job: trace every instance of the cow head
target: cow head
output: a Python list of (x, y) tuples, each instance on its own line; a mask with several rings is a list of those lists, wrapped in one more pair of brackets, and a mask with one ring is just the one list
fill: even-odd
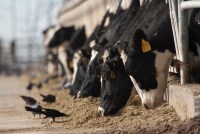
[(58, 46), (66, 41), (69, 41), (71, 37), (74, 32), (75, 28), (74, 30), (74, 26), (67, 27), (63, 27), (59, 25), (53, 27), (51, 27), (44, 31), (43, 33), (45, 36), (44, 42), (45, 46), (50, 47), (54, 47)]
[(100, 105), (98, 109), (98, 112), (103, 116), (105, 116), (114, 115), (121, 111), (127, 103), (129, 99), (132, 95), (132, 89), (133, 85), (129, 76), (126, 72), (121, 58), (116, 48), (111, 48), (107, 50), (106, 49), (103, 55), (104, 62), (102, 67), (101, 78), (101, 88)]
[(94, 50), (91, 51), (92, 55), (87, 69), (87, 73), (86, 74), (80, 90), (77, 95), (77, 97), (86, 97), (91, 96), (98, 97), (100, 94), (100, 85), (101, 87), (100, 80), (101, 70), (102, 64), (102, 60), (101, 55), (98, 51)]
[[(169, 66), (174, 54), (167, 49), (161, 52), (162, 51), (157, 50), (154, 48), (154, 51), (152, 48), (159, 44), (154, 43), (153, 41), (149, 43), (147, 40), (145, 33), (141, 29), (137, 29), (135, 32), (133, 37), (131, 43), (126, 42), (124, 41), (118, 42), (115, 44), (117, 47), (121, 55), (121, 57), (125, 66), (126, 71), (130, 76), (133, 83), (137, 91), (141, 98), (142, 102), (146, 108), (155, 108), (161, 105), (163, 101), (163, 97), (167, 86), (167, 82), (168, 72)], [(155, 38), (159, 38), (159, 36), (155, 37)]]
[(88, 66), (86, 75), (80, 90), (77, 95), (77, 97), (83, 97), (94, 96), (96, 97), (100, 95), (101, 82), (100, 81), (101, 73), (101, 69), (103, 62), (102, 57), (101, 57), (104, 47), (108, 42), (108, 41), (102, 34), (90, 43), (90, 47), (92, 47), (91, 56), (90, 61)]
[(74, 71), (73, 75), (72, 84), (73, 84), (70, 91), (70, 95), (77, 97), (76, 96), (77, 94), (80, 89), (84, 79), (87, 71), (87, 67), (91, 56), (90, 48), (86, 48), (88, 49), (82, 49), (75, 53), (74, 56), (73, 61)]

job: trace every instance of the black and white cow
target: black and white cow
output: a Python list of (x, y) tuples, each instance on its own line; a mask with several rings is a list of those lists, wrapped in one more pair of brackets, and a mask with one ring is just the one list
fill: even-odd
[(82, 97), (86, 97), (91, 96), (98, 97), (100, 94), (101, 83), (100, 81), (101, 73), (101, 69), (103, 61), (101, 55), (98, 51), (98, 50), (93, 48), (91, 53), (91, 57), (88, 65), (86, 74), (83, 82), (81, 86), (80, 90), (77, 94), (78, 99), (79, 98)]
[(58, 54), (58, 58), (64, 68), (64, 69), (66, 76), (67, 84), (66, 82), (65, 87), (69, 87), (71, 84), (73, 77), (72, 78), (73, 70), (73, 59), (75, 51), (76, 51), (81, 48), (86, 40), (85, 27), (83, 26), (82, 28), (78, 29), (75, 30), (74, 26), (66, 27), (57, 26), (50, 29), (47, 32), (49, 38), (45, 40), (45, 43), (48, 47), (53, 48), (57, 48)]
[[(168, 7), (163, 0), (158, 2), (152, 1), (149, 7), (145, 13), (145, 10), (138, 12), (138, 16), (135, 17), (135, 22), (133, 22), (133, 27), (132, 31), (135, 31), (134, 34), (129, 41), (123, 41), (116, 43), (116, 47), (117, 47), (122, 59), (125, 66), (126, 71), (129, 75), (143, 103), (146, 108), (155, 108), (161, 105), (163, 101), (163, 96), (165, 92), (167, 85), (168, 70), (170, 65), (171, 61), (175, 54), (175, 48), (173, 40), (169, 15)], [(191, 37), (190, 36), (190, 40), (198, 42), (194, 37), (200, 35), (200, 34), (195, 34), (195, 36)], [(200, 33), (198, 29), (194, 29), (189, 33), (195, 32)], [(195, 54), (196, 51), (191, 50), (192, 46), (190, 49), (191, 53)], [(200, 64), (199, 59), (195, 63)], [(197, 56), (200, 52), (196, 52)], [(199, 48), (199, 43), (196, 47)], [(194, 49), (197, 51), (199, 49)], [(194, 63), (190, 64), (194, 65)], [(139, 24), (138, 19), (140, 22)]]
[(91, 55), (90, 48), (86, 48), (88, 49), (82, 49), (75, 53), (74, 56), (73, 60), (74, 70), (72, 82), (72, 86), (70, 88), (70, 95), (75, 97), (76, 99), (77, 94), (80, 89), (84, 79), (86, 75), (88, 65)]
[(102, 30), (105, 32), (99, 32), (97, 37), (95, 41), (93, 43), (91, 58), (89, 63), (87, 73), (83, 83), (80, 90), (77, 95), (79, 97), (95, 96), (99, 96), (100, 94), (101, 84), (100, 80), (101, 68), (103, 63), (102, 56), (104, 52), (105, 46), (108, 46), (114, 42), (119, 39), (119, 38), (123, 33), (123, 32), (126, 28), (132, 18), (136, 13), (138, 9), (139, 5), (139, 1), (137, 0), (133, 0), (135, 1), (132, 1), (128, 9), (121, 11), (123, 12), (118, 12), (118, 16), (117, 13), (113, 19), (112, 17), (112, 21), (105, 30)]
[[(131, 32), (135, 34), (126, 41), (116, 43), (116, 47), (117, 47), (123, 61), (126, 71), (129, 75), (142, 101), (142, 105), (143, 103), (146, 108), (153, 108), (157, 107), (161, 105), (163, 101), (163, 96), (167, 85), (168, 69), (172, 59), (175, 54), (175, 50), (171, 25), (168, 6), (164, 0), (160, 1), (154, 1), (147, 3), (145, 7), (141, 7), (137, 14), (132, 21), (130, 30), (128, 31), (129, 35)], [(146, 34), (142, 31), (145, 30)]]
[[(96, 35), (98, 35), (98, 33), (106, 27), (105, 22), (106, 24), (106, 20), (109, 20), (107, 19), (112, 18), (113, 14), (108, 11), (107, 11), (103, 17), (102, 21), (101, 21), (100, 25), (97, 25), (92, 33), (85, 43), (81, 49), (82, 50), (77, 51), (74, 55), (73, 63), (74, 69), (73, 77), (72, 82), (71, 90), (70, 91), (70, 95), (74, 96), (76, 99), (77, 95), (77, 94), (81, 88), (83, 82), (85, 78), (87, 72), (87, 68), (91, 57), (91, 47), (93, 46), (93, 42), (95, 41)], [(80, 96), (79, 97), (82, 95), (79, 93)], [(91, 43), (92, 45), (90, 45)]]
[(52, 26), (48, 28), (48, 29), (44, 31), (45, 37), (46, 35), (44, 42), (45, 46), (52, 47), (54, 47), (62, 45), (62, 44), (67, 42), (67, 41), (69, 42), (71, 38), (75, 31), (75, 27), (73, 26), (65, 27), (58, 25), (54, 25), (56, 26)]
[(68, 82), (71, 82), (72, 73), (69, 67), (67, 62), (68, 60), (68, 56), (66, 52), (70, 45), (69, 45), (70, 40), (73, 35), (75, 31), (75, 30), (74, 26), (65, 27), (58, 25), (48, 28), (45, 32), (44, 30), (45, 36), (45, 38), (44, 43), (46, 47), (51, 48), (57, 49), (57, 52), (58, 56), (57, 56), (59, 61), (62, 65), (64, 69), (65, 75), (66, 73), (66, 78)]
[(52, 78), (59, 76), (63, 77), (61, 76), (65, 75), (64, 73), (64, 69), (61, 63), (58, 59), (58, 49), (54, 47), (53, 48), (48, 46), (49, 45), (45, 44), (46, 40), (49, 40), (50, 37), (48, 37), (52, 35), (49, 34), (49, 30), (50, 31), (55, 28), (55, 26), (51, 26), (49, 27), (43, 31), (44, 41), (45, 48), (46, 52), (46, 57), (47, 71), (49, 75), (49, 78), (53, 77)]
[(72, 72), (73, 72), (72, 76), (72, 80), (70, 84), (68, 82), (65, 86), (67, 89), (70, 86), (72, 86), (75, 80), (75, 79), (74, 75), (75, 76), (77, 72), (77, 56), (80, 54), (79, 51), (81, 49), (85, 42), (87, 38), (85, 32), (85, 28), (84, 26), (80, 29), (76, 30), (75, 34), (72, 37), (70, 41), (70, 46), (66, 51), (67, 55), (67, 59), (68, 67), (71, 71)]
[(126, 72), (124, 67), (122, 59), (121, 60), (120, 55), (118, 52), (116, 48), (111, 48), (109, 49), (104, 51), (103, 58), (103, 64), (101, 72), (101, 86), (100, 105), (97, 111), (103, 116), (105, 116), (114, 115), (120, 112), (125, 106), (133, 95), (134, 90), (132, 90), (133, 86), (132, 82), (129, 76)]

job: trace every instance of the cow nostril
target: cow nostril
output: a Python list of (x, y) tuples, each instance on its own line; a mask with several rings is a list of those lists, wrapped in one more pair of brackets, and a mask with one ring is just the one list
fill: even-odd
[(76, 98), (81, 98), (81, 91), (79, 91), (76, 96), (78, 97)]
[(77, 94), (73, 96), (73, 99), (77, 99)]
[(102, 107), (98, 107), (98, 113), (102, 116), (104, 116), (104, 111), (105, 111)]
[(148, 109), (146, 110), (150, 109), (145, 103), (144, 105), (145, 109)]

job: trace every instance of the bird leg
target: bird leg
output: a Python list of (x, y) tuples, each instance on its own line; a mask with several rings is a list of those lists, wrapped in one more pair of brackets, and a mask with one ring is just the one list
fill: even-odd
[(44, 119), (48, 118), (46, 117), (48, 116), (45, 116), (42, 121), (41, 124), (43, 124)]
[(41, 114), (39, 114), (39, 120), (41, 118)]
[(55, 121), (55, 117), (52, 117), (53, 121), (54, 123)]

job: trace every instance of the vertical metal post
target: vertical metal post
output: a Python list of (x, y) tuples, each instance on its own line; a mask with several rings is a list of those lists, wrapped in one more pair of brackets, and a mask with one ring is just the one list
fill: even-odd
[(0, 74), (2, 70), (2, 54), (3, 56), (2, 51), (3, 53), (2, 48), (2, 40), (0, 38)]
[(171, 19), (172, 28), (174, 39), (175, 46), (176, 52), (176, 56), (179, 60), (179, 54), (178, 41), (179, 35), (178, 31), (179, 33), (178, 26), (178, 19), (177, 21), (178, 15), (177, 1), (173, 0), (169, 0), (170, 17)]
[(18, 29), (17, 25), (18, 27), (17, 22), (18, 24), (17, 13), (16, 12), (17, 8), (16, 1), (14, 1), (10, 0), (10, 5), (11, 5), (10, 9), (11, 15), (11, 26), (12, 32), (11, 30), (12, 35), (12, 39), (16, 39), (17, 33), (17, 27)]
[(181, 64), (180, 68), (181, 84), (185, 84), (189, 82), (190, 81), (190, 77), (188, 76), (190, 76), (188, 63), (189, 63), (189, 41), (188, 36), (189, 38), (188, 33), (188, 15), (187, 10), (182, 10), (180, 6), (180, 5), (183, 0), (178, 0), (178, 13), (179, 23), (178, 21), (179, 29), (179, 41), (178, 41), (180, 56), (180, 61), (184, 63), (182, 64)]

